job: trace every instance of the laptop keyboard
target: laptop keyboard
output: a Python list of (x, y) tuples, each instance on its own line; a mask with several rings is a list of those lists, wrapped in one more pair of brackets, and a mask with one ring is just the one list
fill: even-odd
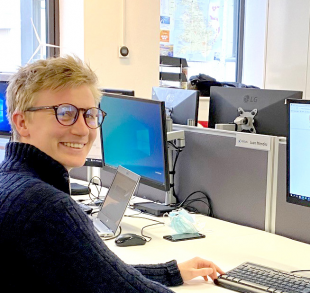
[(246, 262), (222, 275), (215, 281), (215, 284), (222, 287), (239, 292), (272, 292), (279, 293), (283, 292), (294, 293), (310, 293), (310, 278), (298, 276), (288, 272), (271, 268), (248, 262)]

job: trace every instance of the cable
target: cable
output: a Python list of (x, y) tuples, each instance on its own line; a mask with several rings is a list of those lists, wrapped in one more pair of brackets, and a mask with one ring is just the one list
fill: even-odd
[[(177, 152), (173, 165), (172, 173), (173, 179), (173, 183), (175, 182), (175, 174), (176, 164), (179, 157), (180, 151), (181, 153), (184, 148), (185, 147), (178, 147), (173, 143), (171, 141), (167, 142), (172, 146), (173, 146), (173, 147)], [(177, 197), (175, 190), (175, 184), (173, 184), (173, 185), (173, 195), (176, 199)]]
[(105, 241), (111, 240), (116, 238), (120, 235), (122, 230), (121, 226), (119, 226), (119, 227), (118, 231), (119, 230), (118, 234), (114, 235), (115, 236), (110, 237), (106, 238), (108, 237), (101, 236), (101, 238)]
[[(100, 200), (100, 195), (102, 188), (102, 182), (100, 177), (96, 176), (95, 176), (91, 178), (89, 182), (88, 187), (90, 191), (89, 195), (89, 199), (93, 202), (96, 200)], [(96, 195), (92, 193), (92, 189), (90, 187), (91, 185), (95, 187), (97, 192), (97, 195)], [(94, 179), (100, 180), (99, 181), (99, 185), (95, 183), (94, 184)]]
[(143, 217), (138, 217), (137, 215), (141, 214), (139, 213), (140, 214), (130, 215), (125, 215), (125, 217), (129, 217), (136, 218), (144, 219), (156, 222), (157, 223), (153, 224), (147, 225), (141, 228), (141, 232), (140, 232), (142, 236), (148, 238), (147, 242), (150, 242), (152, 239), (152, 237), (148, 236), (143, 233), (144, 229), (148, 227), (161, 224), (166, 224), (163, 222), (161, 222), (157, 220), (149, 218)]
[[(208, 205), (209, 210), (207, 215), (211, 217), (215, 217), (214, 213), (213, 212), (212, 204), (211, 199), (205, 192), (201, 191), (195, 191), (190, 194), (180, 203), (178, 207), (183, 207), (185, 205), (187, 207), (190, 204), (196, 201), (201, 201)], [(201, 198), (191, 199), (189, 203), (187, 204), (186, 205), (185, 204), (188, 200), (192, 195), (196, 194), (197, 193), (202, 193), (205, 197)], [(207, 202), (202, 201), (202, 199), (206, 199), (205, 198), (207, 199)]]
[(310, 272), (310, 270), (293, 270), (295, 271), (290, 271), (290, 273), (304, 272)]

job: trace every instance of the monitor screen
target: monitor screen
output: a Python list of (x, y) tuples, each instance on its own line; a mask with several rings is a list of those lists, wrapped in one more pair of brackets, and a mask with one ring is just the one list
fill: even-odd
[[(102, 167), (103, 166), (102, 153), (102, 149), (100, 135), (100, 131), (98, 128), (97, 136), (96, 140), (95, 140), (89, 153), (86, 159), (84, 166), (98, 167)], [(122, 95), (134, 96), (134, 90), (120, 89), (114, 89), (100, 88), (100, 90), (103, 94), (106, 93), (112, 93)]]
[(199, 95), (199, 91), (193, 90), (188, 90), (171, 88), (161, 87), (152, 87), (152, 100), (165, 101), (166, 112), (172, 119), (173, 123), (185, 125), (192, 124), (187, 122), (189, 119), (192, 120), (194, 125), (197, 126), (198, 118)]
[(5, 154), (5, 147), (8, 142), (9, 142), (9, 138), (4, 136), (2, 137), (0, 137), (0, 163), (4, 160)]
[(101, 167), (103, 166), (102, 153), (102, 149), (100, 135), (100, 128), (98, 128), (97, 131), (97, 135), (96, 139), (93, 144), (87, 156), (84, 166), (97, 167)]
[(111, 93), (123, 95), (134, 96), (134, 90), (121, 89), (101, 88), (100, 89), (102, 93)]
[(11, 127), (7, 118), (7, 114), (6, 97), (6, 91), (8, 84), (8, 82), (4, 81), (0, 81), (0, 134), (5, 135), (10, 135)]
[(310, 166), (310, 100), (287, 100), (288, 116), (288, 127), (287, 150), (287, 202), (293, 203), (305, 206), (310, 206), (310, 186), (309, 182)]
[(132, 171), (141, 176), (140, 182), (153, 187), (163, 190), (169, 190), (169, 171), (168, 164), (166, 123), (164, 103), (162, 102), (119, 95), (108, 94), (104, 94), (100, 104), (101, 109), (107, 113), (107, 115), (101, 129), (101, 137), (103, 149), (104, 168), (109, 170), (117, 168), (120, 165)]
[[(257, 134), (261, 134), (279, 136), (287, 136), (287, 112), (285, 102), (285, 100), (289, 98), (294, 99), (302, 99), (302, 91), (273, 90), (246, 88), (218, 87), (211, 87), (210, 96), (209, 119), (209, 127), (214, 129), (216, 124), (233, 123), (237, 117), (241, 117), (243, 115), (250, 115), (254, 120), (253, 124)], [(242, 109), (243, 113), (238, 110), (238, 109)]]

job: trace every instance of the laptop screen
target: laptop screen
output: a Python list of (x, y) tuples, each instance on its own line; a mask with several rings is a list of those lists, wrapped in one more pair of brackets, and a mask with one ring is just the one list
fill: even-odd
[[(101, 209), (99, 212), (97, 217), (111, 230), (115, 233), (121, 221), (131, 197), (135, 190), (139, 180), (139, 175), (136, 179), (132, 176), (128, 176), (119, 171), (120, 167), (119, 167), (111, 186), (106, 196)], [(129, 173), (133, 174), (133, 173), (127, 170)]]

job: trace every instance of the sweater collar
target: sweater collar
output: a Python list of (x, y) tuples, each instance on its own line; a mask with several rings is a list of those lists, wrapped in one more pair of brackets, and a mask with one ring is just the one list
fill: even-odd
[(15, 170), (21, 172), (31, 172), (31, 173), (45, 182), (64, 192), (70, 194), (69, 183), (69, 174), (65, 167), (43, 152), (34, 146), (29, 144), (22, 143), (16, 142), (11, 142), (6, 145), (6, 149), (5, 158), (2, 165), (2, 169), (7, 170)]

